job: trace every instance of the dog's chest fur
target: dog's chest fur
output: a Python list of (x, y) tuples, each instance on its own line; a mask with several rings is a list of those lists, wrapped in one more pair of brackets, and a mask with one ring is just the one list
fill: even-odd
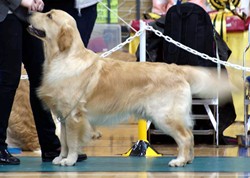
[(99, 63), (95, 62), (95, 60), (89, 61), (78, 60), (69, 58), (65, 59), (57, 58), (59, 59), (54, 60), (50, 63), (44, 65), (44, 70), (45, 72), (43, 77), (42, 84), (38, 90), (38, 94), (48, 108), (52, 109), (53, 112), (58, 112), (63, 115), (67, 114), (75, 107), (81, 108), (80, 111), (85, 109), (86, 98), (91, 94), (92, 90), (95, 86), (95, 82), (92, 82), (98, 80)]

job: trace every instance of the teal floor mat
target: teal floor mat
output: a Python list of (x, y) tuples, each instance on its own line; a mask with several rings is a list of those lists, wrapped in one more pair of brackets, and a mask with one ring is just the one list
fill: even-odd
[(246, 157), (196, 157), (191, 165), (190, 163), (184, 167), (169, 167), (168, 163), (173, 157), (161, 157), (152, 158), (138, 157), (89, 157), (86, 161), (78, 162), (75, 166), (67, 167), (52, 165), (52, 163), (42, 163), (41, 158), (35, 157), (20, 157), (21, 163), (20, 165), (0, 165), (0, 172), (250, 172), (250, 158)]

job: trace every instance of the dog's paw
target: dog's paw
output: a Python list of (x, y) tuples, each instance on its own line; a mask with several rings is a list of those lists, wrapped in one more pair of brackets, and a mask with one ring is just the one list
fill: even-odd
[(61, 164), (61, 160), (64, 159), (60, 156), (56, 157), (55, 157), (52, 162), (52, 164), (59, 165)]
[(92, 139), (98, 139), (102, 137), (102, 133), (98, 131), (94, 131), (92, 134)]
[(187, 164), (191, 164), (193, 161), (194, 157), (193, 148), (190, 152), (190, 153), (187, 159), (188, 159), (187, 162)]
[(192, 156), (188, 159), (187, 164), (191, 164), (193, 161), (194, 157)]
[(76, 162), (76, 160), (65, 158), (66, 159), (62, 159), (60, 162), (60, 165), (63, 166), (74, 166)]
[(168, 165), (171, 167), (184, 167), (185, 166), (187, 162), (181, 159), (174, 159), (170, 161)]
[(188, 159), (187, 164), (191, 164), (193, 161), (194, 160), (189, 160)]

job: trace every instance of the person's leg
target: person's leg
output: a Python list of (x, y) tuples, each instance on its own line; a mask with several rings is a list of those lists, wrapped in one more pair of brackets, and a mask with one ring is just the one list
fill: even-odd
[[(44, 60), (42, 44), (41, 40), (38, 39), (25, 32), (23, 36), (23, 63), (29, 77), (30, 87), (30, 101), (31, 107), (33, 114), (36, 127), (40, 145), (42, 153), (47, 152), (54, 151), (60, 148), (60, 143), (58, 138), (55, 132), (56, 127), (51, 114), (50, 111), (44, 109), (44, 107), (41, 101), (38, 97), (36, 91), (39, 86), (41, 81), (42, 71), (42, 67)], [(26, 28), (24, 24), (24, 29)]]
[(94, 5), (81, 9), (81, 15), (79, 15), (79, 13), (77, 9), (73, 8), (69, 9), (68, 12), (69, 14), (73, 16), (77, 23), (77, 26), (84, 44), (86, 48), (87, 46), (92, 33), (97, 16), (97, 4), (94, 4)]
[(0, 23), (0, 107), (0, 159), (0, 164), (18, 164), (20, 163), (19, 159), (13, 157), (6, 151), (7, 147), (6, 140), (6, 136), (9, 118), (12, 107), (15, 94), (19, 83), (21, 70), (21, 60), (22, 53), (21, 48), (22, 40), (21, 36), (22, 34), (22, 30), (20, 22), (14, 15), (8, 15), (4, 21)]

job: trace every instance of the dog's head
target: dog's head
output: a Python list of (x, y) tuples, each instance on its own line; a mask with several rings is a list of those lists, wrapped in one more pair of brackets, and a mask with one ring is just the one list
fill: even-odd
[(27, 20), (30, 24), (30, 25), (27, 29), (31, 35), (33, 35), (38, 38), (44, 41), (45, 42), (55, 45), (57, 44), (60, 51), (64, 51), (68, 49), (69, 49), (72, 44), (74, 36), (74, 34), (78, 34), (76, 23), (73, 17), (61, 10), (52, 10), (46, 13), (35, 12), (30, 15)]

